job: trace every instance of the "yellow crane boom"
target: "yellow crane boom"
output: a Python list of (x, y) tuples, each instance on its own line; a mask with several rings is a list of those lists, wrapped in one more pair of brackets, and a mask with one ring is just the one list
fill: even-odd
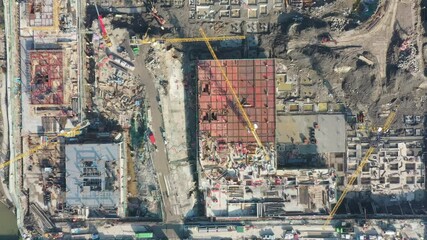
[[(201, 42), (205, 41), (205, 38), (197, 38), (199, 37), (193, 38), (154, 38), (144, 37), (144, 39), (131, 39), (130, 41), (131, 45), (139, 45), (150, 44), (155, 42), (174, 43), (180, 43), (197, 42)], [(246, 36), (219, 36), (217, 37), (207, 37), (209, 42), (210, 41), (216, 41), (235, 40), (244, 40)]]
[(49, 139), (44, 143), (32, 148), (26, 152), (18, 155), (14, 157), (14, 158), (10, 160), (0, 164), (0, 169), (2, 169), (14, 162), (15, 162), (23, 158), (30, 156), (41, 149), (45, 148), (49, 145), (54, 141), (60, 137), (73, 137), (79, 134), (80, 134), (80, 130), (88, 126), (90, 122), (86, 121), (83, 121), (83, 122), (79, 124), (75, 127), (68, 131), (60, 133), (54, 137)]
[[(335, 214), (345, 198), (346, 194), (349, 192), (352, 187), (353, 184), (357, 178), (360, 174), (363, 168), (366, 164), (368, 162), (369, 158), (374, 151), (376, 147), (375, 146), (371, 146), (367, 151), (364, 157), (361, 161), (358, 167), (351, 177), (344, 189), (341, 195), (325, 222), (323, 227), (325, 228), (328, 224), (329, 225)], [(391, 125), (394, 120), (396, 115), (396, 111), (392, 111), (387, 118), (382, 129), (379, 129), (378, 132), (379, 136), (384, 133), (388, 131)], [(379, 139), (375, 140), (378, 141)]]
[[(235, 102), (239, 109), (243, 117), (247, 124), (250, 131), (254, 137), (259, 147), (261, 147), (266, 153), (266, 151), (258, 135), (254, 126), (248, 116), (244, 108), (240, 102), (239, 98), (236, 92), (227, 76), (212, 47), (210, 43), (210, 38), (207, 37), (203, 29), (201, 27), (199, 30), (210, 52), (221, 72), (233, 97)], [(268, 158), (268, 153), (267, 156)]]

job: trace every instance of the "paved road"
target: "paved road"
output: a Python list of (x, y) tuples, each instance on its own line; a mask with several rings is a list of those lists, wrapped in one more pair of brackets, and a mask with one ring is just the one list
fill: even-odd
[[(7, 90), (6, 81), (7, 79), (5, 74), (1, 74), (0, 77), (1, 75), (0, 81), (1, 79), (0, 89), (1, 103), (2, 129), (3, 136), (1, 144), (1, 149), (0, 162), (6, 161), (8, 156), (7, 154), (9, 150), (9, 134), (8, 121), (7, 100), (7, 93), (6, 88)], [(7, 176), (3, 176), (4, 171), (0, 170), (2, 173), (0, 176), (1, 185), (0, 188), (2, 189), (1, 194), (3, 194), (5, 198), (12, 202), (12, 198), (6, 184), (4, 183), (2, 178)]]
[[(15, 44), (17, 42), (15, 32), (16, 34), (19, 30), (15, 24), (17, 9), (17, 3), (13, 0), (5, 1), (5, 21), (7, 48), (7, 79), (6, 83), (8, 104), (7, 109), (8, 118), (10, 158), (11, 159), (15, 158), (17, 146), (15, 140), (20, 139), (20, 134), (16, 124), (21, 122), (14, 115), (18, 113), (19, 115), (19, 111), (16, 111), (20, 99), (17, 95), (10, 93), (13, 89), (15, 78), (19, 75), (16, 75), (15, 68), (16, 61), (15, 58), (19, 53)], [(9, 189), (16, 208), (16, 212), (18, 226), (22, 231), (23, 227), (23, 209), (21, 205), (20, 194), (20, 186), (19, 182), (20, 178), (18, 169), (19, 161), (16, 161), (10, 164)]]
[(153, 164), (157, 174), (162, 195), (163, 205), (163, 218), (166, 223), (181, 221), (180, 216), (175, 215), (170, 201), (168, 195), (166, 176), (167, 179), (170, 173), (169, 168), (169, 164), (164, 143), (163, 140), (160, 129), (163, 125), (163, 119), (159, 104), (157, 100), (157, 96), (158, 92), (155, 85), (156, 78), (154, 79), (146, 67), (144, 61), (148, 48), (141, 47), (140, 54), (136, 59), (135, 64), (135, 69), (134, 74), (140, 78), (145, 86), (147, 98), (151, 113), (151, 129), (153, 132), (156, 139), (157, 150), (152, 153)]

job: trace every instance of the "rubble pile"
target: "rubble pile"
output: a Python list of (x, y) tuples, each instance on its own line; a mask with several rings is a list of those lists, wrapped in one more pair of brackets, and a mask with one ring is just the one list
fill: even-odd
[(156, 177), (152, 161), (149, 161), (150, 155), (149, 157), (150, 151), (145, 151), (140, 153), (138, 157), (139, 161), (135, 161), (134, 169), (137, 174), (137, 178), (139, 198), (145, 204), (141, 204), (142, 209), (139, 216), (158, 217), (157, 214), (159, 214), (159, 203), (161, 199), (159, 192), (159, 187), (156, 181)]
[(332, 19), (328, 22), (332, 31), (340, 31), (338, 32), (344, 31), (345, 26), (348, 24), (348, 20), (347, 19), (339, 18), (333, 17), (335, 18), (330, 18)]
[[(107, 118), (118, 122), (121, 126), (126, 128), (130, 126), (130, 120), (134, 115), (135, 112), (140, 112), (144, 92), (144, 88), (135, 76), (133, 75), (134, 65), (129, 54), (122, 43), (126, 34), (126, 29), (116, 28), (112, 28), (109, 22), (112, 18), (105, 18), (106, 23), (110, 27), (106, 30), (112, 33), (112, 41), (117, 47), (107, 47), (101, 36), (94, 34), (89, 37), (90, 47), (86, 50), (92, 52), (91, 58), (95, 66), (96, 74), (93, 78), (94, 85), (91, 88), (92, 101), (98, 112)], [(92, 25), (92, 29), (98, 29), (97, 21), (93, 21)]]
[[(132, 116), (134, 112), (138, 112), (138, 108), (140, 107), (142, 99), (144, 88), (142, 85), (138, 85), (135, 77), (132, 77), (128, 74), (117, 70), (113, 73), (112, 73), (106, 81), (99, 79), (97, 96), (100, 96), (95, 100), (95, 104), (98, 106), (98, 110), (107, 116), (108, 118), (120, 121), (122, 119), (117, 119), (121, 116)], [(127, 126), (126, 122), (124, 122), (124, 126)]]
[(404, 50), (400, 52), (398, 60), (398, 68), (412, 73), (415, 73), (419, 71), (417, 56), (417, 50), (416, 45), (412, 42), (407, 45), (409, 46), (405, 46)]
[(159, 57), (154, 54), (154, 48), (150, 48), (149, 52), (148, 50), (147, 59), (146, 57), (145, 62), (147, 66), (150, 70), (159, 69), (160, 67)]

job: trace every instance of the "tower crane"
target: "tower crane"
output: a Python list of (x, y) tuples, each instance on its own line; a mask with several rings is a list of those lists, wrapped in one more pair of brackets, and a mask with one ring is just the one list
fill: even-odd
[(377, 136), (373, 142), (372, 142), (370, 147), (367, 151), (364, 157), (361, 161), (355, 172), (352, 174), (340, 197), (324, 223), (323, 228), (330, 224), (331, 221), (345, 198), (346, 194), (351, 190), (353, 184), (358, 177), (362, 171), (363, 167), (365, 166), (369, 159), (369, 158), (376, 148), (378, 143), (381, 139), (384, 133), (386, 133), (389, 129), (394, 120), (396, 115), (396, 111), (394, 109), (389, 115), (386, 120), (382, 128), (379, 128), (377, 132)]
[(266, 160), (267, 159), (269, 159), (269, 154), (266, 149), (258, 135), (256, 131), (256, 129), (254, 125), (249, 118), (244, 108), (241, 103), (239, 98), (236, 92), (226, 74), (225, 71), (219, 61), (209, 41), (209, 39), (202, 28), (199, 29), (199, 30), (211, 54), (215, 61), (217, 66), (219, 66), (221, 73), (225, 80), (229, 89), (232, 94), (235, 103), (238, 107), (249, 129), (249, 130), (254, 137), (259, 147), (264, 151)]
[(112, 43), (105, 28), (105, 27), (102, 16), (100, 15), (96, 4), (95, 5), (94, 3), (97, 14), (99, 23), (102, 33), (102, 37), (104, 40), (107, 46), (110, 47), (112, 46)]
[[(131, 45), (139, 45), (150, 44), (155, 42), (166, 43), (178, 43), (199, 42), (204, 42), (205, 40), (206, 39), (201, 37), (197, 38), (151, 38), (145, 35), (146, 36), (142, 39), (134, 39), (136, 38), (131, 39)], [(243, 36), (218, 36), (216, 37), (207, 37), (208, 42), (209, 41), (216, 41), (235, 40), (243, 40), (247, 37)]]
[(51, 144), (60, 137), (64, 137), (66, 138), (73, 137), (80, 134), (82, 129), (86, 128), (90, 125), (89, 121), (85, 120), (79, 124), (75, 127), (68, 131), (60, 132), (59, 134), (52, 138), (48, 139), (49, 140), (27, 151), (16, 156), (12, 159), (3, 163), (0, 164), (0, 170), (4, 168), (12, 163), (17, 161), (23, 158), (30, 156), (40, 150), (46, 147)]

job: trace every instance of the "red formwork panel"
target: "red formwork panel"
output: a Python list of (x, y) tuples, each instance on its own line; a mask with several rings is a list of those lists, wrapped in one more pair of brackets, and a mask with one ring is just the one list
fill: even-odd
[(29, 58), (30, 62), (29, 66), (30, 78), (30, 96), (31, 104), (63, 104), (64, 100), (63, 71), (63, 54), (62, 50), (34, 50), (29, 52)]
[[(262, 59), (258, 60), (222, 60), (220, 62), (240, 100), (246, 99), (245, 108), (247, 114), (252, 122), (258, 126), (257, 131), (263, 143), (274, 143), (275, 135), (275, 87), (274, 60), (270, 59)], [(203, 93), (199, 93), (199, 112), (211, 112), (217, 115), (217, 119), (203, 120), (203, 115), (200, 114), (199, 124), (200, 130), (215, 138), (220, 138), (224, 141), (231, 143), (236, 142), (241, 142), (245, 144), (251, 144), (255, 143), (254, 137), (248, 130), (247, 125), (238, 108), (227, 84), (222, 75), (220, 68), (214, 61), (207, 60), (198, 62), (198, 69), (199, 89), (203, 89), (206, 85), (210, 87), (210, 94)]]

